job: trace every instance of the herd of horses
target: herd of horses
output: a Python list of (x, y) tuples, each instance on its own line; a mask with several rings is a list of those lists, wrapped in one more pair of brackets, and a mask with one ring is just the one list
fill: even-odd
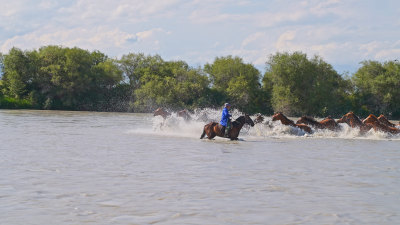
[[(345, 123), (352, 128), (358, 128), (361, 134), (364, 134), (372, 129), (376, 131), (384, 132), (394, 134), (399, 134), (400, 130), (383, 115), (382, 114), (378, 117), (372, 114), (363, 120), (362, 120), (352, 112), (350, 112), (344, 115), (340, 119), (336, 120), (330, 117), (328, 117), (320, 121), (315, 120), (313, 117), (307, 116), (303, 116), (295, 122), (284, 115), (284, 114), (280, 112), (274, 114), (272, 117), (272, 121), (279, 121), (284, 125), (296, 127), (310, 134), (313, 132), (313, 129), (327, 129), (333, 131), (338, 131), (342, 129), (339, 123)], [(228, 138), (232, 140), (237, 140), (241, 129), (246, 124), (253, 126), (258, 123), (262, 124), (265, 120), (264, 116), (260, 114), (257, 115), (253, 122), (249, 115), (245, 114), (244, 116), (240, 116), (233, 122), (228, 134)], [(224, 135), (221, 131), (221, 125), (216, 122), (209, 122), (204, 127), (200, 139), (204, 138), (207, 134), (207, 139), (213, 139), (215, 136), (224, 137)], [(165, 119), (172, 114), (163, 108), (159, 108), (153, 112), (153, 116), (161, 116)], [(187, 109), (177, 112), (177, 116), (183, 118), (186, 122), (192, 119)]]
[[(372, 129), (375, 131), (385, 132), (393, 134), (400, 134), (400, 129), (396, 128), (396, 125), (392, 123), (382, 114), (378, 117), (372, 114), (369, 115), (366, 119), (362, 120), (352, 112), (349, 112), (336, 121), (332, 118), (328, 117), (320, 121), (316, 121), (314, 118), (307, 116), (302, 116), (296, 123), (288, 118), (282, 113), (277, 113), (272, 116), (272, 121), (280, 120), (282, 124), (300, 128), (301, 129), (308, 133), (312, 133), (311, 126), (315, 129), (328, 129), (334, 131), (338, 131), (342, 128), (338, 123), (344, 123), (348, 124), (352, 128), (356, 128), (360, 129), (360, 133), (364, 134)], [(258, 121), (262, 121), (263, 117), (260, 115), (254, 120)]]

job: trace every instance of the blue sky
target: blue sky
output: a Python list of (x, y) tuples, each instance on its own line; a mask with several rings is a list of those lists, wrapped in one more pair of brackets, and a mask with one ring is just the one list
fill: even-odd
[(142, 0), (42, 0), (38, 1), (22, 0), (0, 0), (0, 51), (5, 54), (13, 47), (31, 50), (46, 45), (59, 45), (100, 51), (111, 57), (118, 57), (131, 52), (135, 53), (158, 54), (165, 60), (183, 60), (195, 67), (210, 63), (218, 56), (234, 55), (243, 58), (245, 62), (251, 63), (261, 70), (265, 67), (265, 63), (270, 55), (280, 51), (302, 51), (311, 57), (316, 53), (341, 73), (345, 71), (354, 72), (362, 60), (375, 60), (382, 61), (400, 59), (400, 0), (307, 0), (301, 1), (280, 0)]

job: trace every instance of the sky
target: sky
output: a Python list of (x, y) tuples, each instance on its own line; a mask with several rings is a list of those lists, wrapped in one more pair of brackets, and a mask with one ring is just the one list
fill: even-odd
[(92, 51), (97, 49), (112, 58), (118, 58), (125, 54), (132, 53), (158, 54), (165, 60), (182, 60), (194, 67), (202, 66), (207, 63), (212, 63), (216, 57), (231, 55), (241, 57), (245, 63), (251, 63), (262, 72), (269, 57), (278, 52), (289, 52), (300, 51), (307, 54), (310, 58), (317, 54), (330, 64), (340, 73), (354, 73), (360, 66), (360, 62), (366, 60), (386, 61), (400, 59), (400, 1), (395, 0), (231, 0), (49, 0), (0, 0), (0, 52), (6, 54), (13, 46), (25, 50), (32, 50), (48, 45), (57, 45), (67, 47), (78, 47)]

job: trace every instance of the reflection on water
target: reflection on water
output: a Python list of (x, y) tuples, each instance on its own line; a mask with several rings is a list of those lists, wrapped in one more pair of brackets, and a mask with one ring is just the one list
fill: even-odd
[[(38, 111), (16, 111), (2, 110), (0, 114), (0, 215), (0, 224), (396, 224), (400, 223), (400, 142), (398, 137), (377, 133), (360, 136), (357, 132), (346, 127), (339, 133), (321, 131), (309, 136), (275, 123), (273, 128), (263, 125), (245, 130), (240, 136), (244, 141), (233, 142), (218, 138), (212, 141), (199, 139), (204, 121), (186, 122), (175, 116), (165, 120), (145, 114)], [(219, 112), (213, 112), (208, 114), (209, 119), (219, 118)]]

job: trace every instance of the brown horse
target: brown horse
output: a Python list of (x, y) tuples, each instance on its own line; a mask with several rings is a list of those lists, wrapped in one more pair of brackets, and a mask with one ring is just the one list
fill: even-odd
[(352, 112), (348, 112), (350, 113), (345, 114), (341, 119), (337, 120), (337, 123), (347, 123), (350, 127), (355, 128), (360, 128), (360, 131), (361, 133), (365, 133), (369, 131), (372, 127), (370, 124), (365, 124)]
[[(244, 124), (248, 124), (254, 127), (254, 123), (252, 119), (246, 114), (245, 116), (241, 116), (236, 119), (236, 120), (232, 122), (231, 128), (229, 131), (229, 138), (232, 140), (238, 140), (239, 133), (242, 128)], [(204, 126), (203, 132), (200, 138), (201, 139), (203, 139), (206, 134), (208, 139), (213, 139), (215, 136), (224, 137), (223, 133), (221, 131), (222, 126), (218, 123), (214, 122), (210, 122)]]
[(185, 110), (178, 111), (177, 114), (178, 117), (182, 117), (185, 121), (188, 121), (192, 119), (187, 109), (183, 109)]
[(157, 116), (159, 115), (163, 117), (165, 119), (172, 114), (170, 113), (163, 108), (161, 107), (157, 109), (153, 112), (153, 116)]
[(312, 133), (312, 129), (306, 125), (304, 124), (295, 124), (294, 121), (291, 120), (286, 117), (286, 116), (279, 112), (279, 113), (274, 114), (272, 117), (272, 121), (280, 120), (283, 125), (288, 125), (293, 127), (297, 127), (311, 134)]
[(381, 123), (386, 125), (390, 127), (396, 127), (396, 125), (392, 123), (382, 114), (378, 117), (378, 119)]
[(376, 116), (372, 114), (370, 114), (367, 118), (363, 120), (363, 123), (366, 124), (371, 125), (374, 129), (376, 131), (381, 131), (389, 133), (396, 134), (400, 133), (400, 130), (396, 128), (388, 126), (380, 122)]
[(341, 128), (340, 127), (337, 122), (333, 119), (328, 117), (323, 120), (319, 122), (314, 119), (314, 118), (307, 116), (303, 116), (295, 123), (298, 124), (304, 124), (312, 126), (318, 129), (328, 129), (334, 131), (335, 131)]

